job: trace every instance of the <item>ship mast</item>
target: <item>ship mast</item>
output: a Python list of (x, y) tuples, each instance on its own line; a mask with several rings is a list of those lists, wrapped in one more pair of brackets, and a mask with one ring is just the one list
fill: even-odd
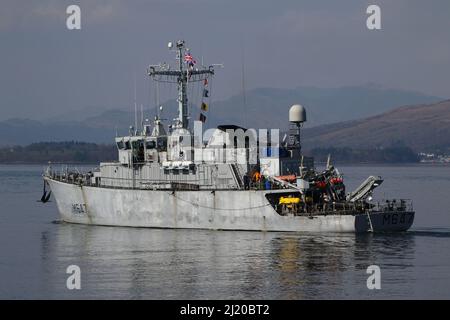
[(170, 70), (170, 66), (167, 64), (154, 65), (149, 67), (148, 71), (148, 75), (152, 77), (155, 81), (166, 82), (176, 82), (178, 87), (178, 96), (177, 100), (178, 104), (178, 118), (176, 119), (175, 128), (181, 128), (189, 130), (189, 118), (188, 109), (187, 88), (188, 82), (193, 82), (202, 81), (212, 75), (214, 75), (214, 69), (212, 65), (207, 68), (201, 67), (202, 69), (190, 67), (185, 68), (184, 63), (185, 56), (188, 51), (183, 40), (176, 41), (176, 49), (173, 49), (173, 45), (170, 41), (168, 45), (169, 50), (176, 51), (177, 55), (176, 57), (178, 61), (177, 70)]
[(178, 117), (179, 123), (179, 127), (184, 129), (188, 128), (188, 120), (187, 89), (187, 76), (183, 69), (184, 45), (184, 41), (178, 41), (176, 45), (178, 50), (177, 55), (179, 71), (180, 73), (177, 80), (178, 84), (178, 105), (179, 113)]

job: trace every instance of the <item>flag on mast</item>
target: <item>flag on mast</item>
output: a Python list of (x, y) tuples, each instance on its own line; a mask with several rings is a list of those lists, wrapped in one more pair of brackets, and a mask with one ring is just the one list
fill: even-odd
[(193, 66), (195, 63), (196, 65), (196, 61), (190, 53), (189, 52), (185, 54), (184, 59), (185, 63), (189, 63), (188, 64)]

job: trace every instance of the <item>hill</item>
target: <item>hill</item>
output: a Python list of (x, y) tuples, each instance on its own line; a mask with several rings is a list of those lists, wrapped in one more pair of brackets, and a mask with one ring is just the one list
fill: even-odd
[(358, 119), (378, 114), (405, 105), (439, 102), (444, 99), (415, 92), (392, 89), (387, 89), (374, 85), (349, 87), (331, 88), (300, 87), (293, 89), (260, 88), (248, 91), (245, 98), (247, 106), (243, 107), (243, 98), (242, 94), (234, 96), (227, 100), (214, 102), (211, 108), (212, 121), (216, 124), (221, 120), (225, 119), (231, 123), (239, 124), (245, 127), (262, 128), (285, 128), (287, 124), (288, 109), (294, 104), (299, 103), (305, 106), (308, 112), (308, 127), (331, 123)]
[(371, 117), (359, 120), (349, 121), (315, 127), (304, 130), (304, 142), (305, 148), (346, 147), (362, 149), (407, 146), (416, 151), (445, 151), (450, 149), (450, 99), (438, 103), (413, 106), (405, 106)]
[(0, 146), (25, 145), (36, 142), (47, 141), (69, 141), (74, 140), (101, 143), (109, 141), (112, 142), (115, 134), (113, 129), (96, 128), (87, 126), (82, 123), (74, 122), (42, 123), (38, 121), (25, 119), (10, 119), (0, 123)]
[[(293, 89), (259, 88), (248, 91), (245, 96), (245, 107), (243, 103), (244, 99), (242, 93), (221, 101), (212, 100), (207, 117), (206, 125), (211, 128), (220, 124), (231, 123), (246, 127), (261, 128), (286, 128), (288, 110), (292, 104), (300, 103), (308, 108), (308, 127), (324, 124), (358, 119), (378, 114), (405, 105), (431, 103), (443, 100), (442, 98), (405, 90), (387, 89), (374, 85), (332, 88), (299, 87)], [(94, 111), (82, 109), (79, 114), (72, 112), (50, 119), (46, 123), (80, 122), (87, 126), (94, 128), (102, 127), (127, 132), (130, 125), (134, 124), (134, 114), (131, 108), (123, 109)], [(177, 116), (177, 102), (173, 99), (164, 102), (163, 118), (171, 120)], [(199, 106), (191, 106), (192, 120), (197, 120), (200, 112)], [(147, 107), (145, 114), (145, 118), (153, 118), (155, 114), (154, 107), (150, 111)]]
[[(230, 123), (257, 128), (286, 128), (288, 110), (293, 103), (301, 103), (306, 106), (308, 113), (308, 120), (306, 127), (336, 122), (347, 121), (370, 116), (408, 104), (419, 104), (436, 102), (443, 99), (414, 92), (390, 89), (384, 89), (378, 86), (369, 86), (333, 88), (320, 88), (302, 87), (290, 89), (261, 88), (247, 91), (245, 99), (247, 105), (243, 107), (243, 95), (238, 95), (222, 101), (212, 101), (207, 117), (206, 127), (214, 127), (219, 124)], [(59, 115), (45, 121), (39, 121), (23, 119), (11, 119), (0, 122), (0, 146), (25, 145), (36, 142), (45, 141), (82, 141), (98, 143), (112, 143), (116, 132), (120, 134), (127, 134), (129, 126), (134, 123), (134, 114), (129, 110), (104, 110), (93, 108), (88, 109), (82, 109), (78, 112), (71, 112), (64, 115)], [(175, 100), (171, 100), (164, 103), (163, 117), (170, 120), (176, 117), (177, 108)], [(198, 106), (191, 108), (192, 120), (197, 119), (199, 114)], [(154, 111), (146, 112), (145, 117), (151, 119), (154, 115)]]
[(17, 146), (0, 148), (0, 163), (37, 163), (44, 164), (50, 161), (54, 163), (97, 163), (101, 161), (109, 161), (117, 159), (117, 149), (115, 145), (101, 145), (97, 144), (71, 141), (65, 142), (46, 142), (36, 143), (26, 146)]

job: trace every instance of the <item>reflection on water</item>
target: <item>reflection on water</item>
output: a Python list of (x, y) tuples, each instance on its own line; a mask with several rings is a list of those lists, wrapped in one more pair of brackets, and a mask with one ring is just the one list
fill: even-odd
[[(381, 267), (385, 294), (405, 296), (410, 290), (407, 279), (412, 275), (407, 272), (414, 266), (415, 252), (415, 236), (411, 234), (358, 234), (303, 234), (188, 230), (143, 229), (87, 226), (62, 223), (54, 226), (58, 229), (50, 239), (44, 232), (41, 238), (42, 256), (48, 279), (46, 291), (54, 297), (73, 298), (104, 298), (193, 299), (235, 298), (268, 299), (298, 299), (367, 297), (382, 298), (384, 293), (368, 290), (366, 286), (366, 268), (373, 263)], [(79, 265), (82, 271), (82, 290), (75, 292), (65, 289), (65, 268), (72, 264)]]
[[(379, 193), (413, 199), (416, 210), (416, 219), (411, 231), (397, 234), (312, 234), (145, 229), (101, 227), (52, 223), (58, 216), (54, 202), (45, 205), (36, 201), (42, 196), (41, 166), (0, 166), (0, 261), (0, 298), (81, 298), (222, 299), (251, 298), (255, 299), (384, 298), (450, 298), (450, 196), (450, 169), (442, 167), (342, 167), (350, 190), (371, 174), (380, 175), (386, 178)], [(80, 291), (66, 289), (66, 268), (73, 264), (80, 265), (82, 286)], [(381, 268), (381, 290), (368, 291), (366, 268), (373, 263)]]

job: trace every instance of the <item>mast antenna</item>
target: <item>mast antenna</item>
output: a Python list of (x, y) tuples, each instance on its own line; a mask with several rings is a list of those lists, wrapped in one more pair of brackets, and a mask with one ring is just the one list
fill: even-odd
[(144, 123), (144, 113), (143, 108), (144, 110), (143, 104), (140, 105), (141, 121), (141, 129), (143, 129)]
[(134, 125), (135, 133), (137, 130), (137, 103), (136, 98), (137, 94), (136, 89), (136, 73), (134, 73), (134, 105), (135, 121), (135, 127)]
[[(151, 65), (148, 70), (148, 75), (158, 82), (168, 82), (177, 83), (178, 89), (178, 96), (177, 100), (178, 104), (178, 118), (176, 118), (175, 128), (180, 128), (189, 129), (189, 118), (188, 109), (187, 88), (188, 84), (195, 82), (203, 81), (214, 74), (214, 68), (213, 64), (208, 67), (201, 66), (198, 68), (194, 68), (195, 62), (188, 48), (186, 48), (184, 40), (179, 40), (175, 43), (169, 42), (168, 47), (170, 51), (176, 51), (176, 57), (177, 63), (176, 70), (172, 70), (168, 64)], [(184, 63), (188, 63), (188, 67), (185, 67)]]

